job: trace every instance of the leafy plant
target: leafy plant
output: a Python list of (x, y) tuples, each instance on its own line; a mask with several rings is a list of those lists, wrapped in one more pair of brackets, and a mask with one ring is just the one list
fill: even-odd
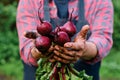
[(11, 4), (4, 6), (4, 4), (0, 3), (0, 32), (2, 32), (3, 30), (3, 32), (15, 30), (16, 24), (15, 26), (16, 18), (16, 5), (18, 4), (14, 3), (11, 5)]
[(16, 61), (14, 60), (19, 59), (18, 46), (18, 39), (16, 29), (16, 8), (17, 4), (18, 3), (14, 2), (11, 4), (5, 5), (4, 3), (0, 3), (0, 46), (1, 44), (0, 49), (0, 55), (1, 53), (0, 58), (0, 64), (4, 64), (11, 61)]
[(120, 35), (119, 37), (120, 33), (120, 28), (119, 30), (120, 26), (120, 9), (119, 0), (113, 0), (114, 10), (114, 28), (113, 39), (114, 43), (113, 48), (118, 49), (120, 49), (120, 45), (119, 47), (120, 41)]

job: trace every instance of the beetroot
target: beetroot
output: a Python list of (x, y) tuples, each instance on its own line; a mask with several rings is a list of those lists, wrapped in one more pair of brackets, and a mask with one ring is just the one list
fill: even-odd
[(55, 32), (63, 31), (66, 32), (71, 38), (76, 32), (76, 27), (72, 21), (72, 14), (74, 10), (74, 8), (71, 13), (71, 15), (67, 22), (62, 26), (58, 26), (55, 28)]
[(37, 30), (39, 34), (43, 35), (47, 35), (52, 31), (52, 27), (50, 23), (46, 21), (42, 21), (40, 25), (41, 26), (37, 26)]
[(76, 27), (72, 21), (72, 14), (74, 10), (75, 9), (73, 9), (70, 16), (69, 20), (60, 28), (61, 30), (67, 32), (69, 36), (73, 36), (76, 32)]
[(60, 32), (57, 32), (56, 36), (55, 34), (54, 42), (58, 44), (63, 46), (64, 44), (65, 43), (70, 41), (70, 38), (67, 33), (63, 31), (58, 31)]
[(42, 52), (43, 52), (47, 51), (50, 47), (51, 45), (51, 41), (48, 37), (44, 36), (39, 36), (41, 37), (37, 37), (35, 40), (35, 45), (38, 50)]
[(60, 28), (61, 30), (67, 32), (65, 33), (69, 33), (67, 34), (72, 37), (76, 32), (76, 26), (72, 23), (74, 22), (68, 21), (68, 22), (64, 24), (65, 25)]
[[(39, 15), (39, 11), (38, 9), (38, 13), (39, 19), (41, 24), (38, 26), (37, 25), (37, 30), (39, 34), (43, 35), (47, 35), (52, 31), (52, 27), (51, 23), (50, 23), (46, 21), (42, 21), (41, 17)], [(40, 5), (39, 10), (41, 7)], [(41, 2), (40, 3), (41, 5)]]
[[(70, 42), (71, 41), (71, 37), (76, 33), (76, 26), (73, 24), (72, 19), (72, 14), (74, 10), (74, 8), (71, 13), (70, 19), (69, 19), (67, 23), (66, 23), (62, 26), (57, 26), (53, 32), (52, 31), (52, 27), (50, 23), (45, 21), (42, 21), (40, 17), (39, 19), (41, 22), (40, 26), (37, 26), (37, 29), (38, 33), (42, 35), (42, 36), (37, 37), (37, 39), (36, 36), (32, 35), (28, 36), (29, 37), (34, 36), (33, 38), (35, 38), (35, 45), (37, 49), (43, 53), (49, 49), (51, 45), (53, 45), (53, 49), (54, 47), (54, 45), (59, 44), (57, 45), (63, 46), (66, 42)], [(73, 79), (72, 76), (73, 75), (77, 77), (81, 80), (81, 79), (84, 80), (92, 80), (92, 78), (86, 75), (85, 72), (78, 72), (74, 69), (72, 68), (70, 64), (66, 64), (56, 61), (54, 63), (50, 63), (49, 60), (49, 59), (54, 57), (54, 50), (53, 50), (52, 54), (47, 55), (46, 58), (41, 59), (37, 62), (40, 62), (38, 63), (40, 67), (39, 66), (36, 74), (36, 80), (69, 80), (67, 79), (71, 80)], [(87, 31), (85, 28), (85, 31), (78, 33), (79, 37), (78, 37), (73, 41), (77, 41), (77, 39), (82, 37), (84, 38), (86, 35)], [(55, 44), (51, 44), (51, 43), (55, 43)]]

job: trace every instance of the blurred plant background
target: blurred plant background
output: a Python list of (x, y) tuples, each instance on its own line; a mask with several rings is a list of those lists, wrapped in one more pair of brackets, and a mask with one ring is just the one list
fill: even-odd
[[(18, 1), (16, 0), (1, 0), (0, 3), (0, 80), (22, 80), (23, 78), (23, 66), (21, 62), (21, 60), (19, 54), (18, 41), (18, 37), (16, 27), (16, 11), (18, 3)], [(114, 14), (114, 31), (113, 38), (114, 42), (112, 50), (111, 50), (109, 55), (104, 59), (102, 63), (100, 72), (101, 80), (120, 80), (120, 50), (119, 52), (120, 48), (119, 46), (120, 42), (120, 9), (119, 0), (113, 0), (114, 10), (115, 11)]]

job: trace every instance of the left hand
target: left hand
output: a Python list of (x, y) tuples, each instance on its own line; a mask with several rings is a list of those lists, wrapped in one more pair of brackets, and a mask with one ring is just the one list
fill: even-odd
[(54, 50), (54, 54), (55, 54), (52, 60), (55, 61), (55, 60), (66, 64), (75, 62), (84, 56), (84, 54), (86, 50), (85, 45), (86, 47), (86, 37), (85, 39), (88, 30), (89, 28), (89, 26), (84, 26), (80, 32), (78, 34), (74, 40), (74, 42), (68, 42), (64, 44), (64, 47), (57, 45), (53, 48), (56, 48)]
[(54, 47), (54, 54), (55, 54), (53, 58), (55, 59), (54, 62), (55, 60), (66, 64), (71, 63), (73, 63), (80, 59), (84, 54), (85, 48), (84, 50), (85, 42), (86, 41), (80, 41), (82, 42), (77, 43), (79, 42), (71, 42), (65, 43), (64, 47), (57, 45)]

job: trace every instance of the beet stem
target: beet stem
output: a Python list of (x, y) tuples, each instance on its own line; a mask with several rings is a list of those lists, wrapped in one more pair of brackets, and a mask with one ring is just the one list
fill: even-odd
[(69, 21), (72, 21), (72, 15), (74, 11), (74, 8), (72, 8), (72, 12), (71, 12)]
[(62, 76), (62, 80), (66, 80), (65, 75), (65, 65), (62, 65), (61, 72)]
[(77, 76), (79, 75), (79, 73), (73, 69), (70, 65), (67, 65), (69, 70), (70, 70), (70, 72)]
[(51, 75), (50, 78), (50, 80), (53, 80), (53, 75)]
[(56, 27), (57, 25), (57, 32), (59, 32), (61, 30), (59, 25), (57, 23)]
[(54, 70), (53, 74), (54, 76), (54, 80), (60, 80), (59, 73), (58, 72), (60, 71), (58, 66), (57, 68), (58, 64), (58, 63), (56, 63), (53, 70)]
[(61, 30), (59, 26), (58, 27), (58, 23), (57, 25), (56, 23), (57, 29), (58, 30), (54, 31), (56, 39), (58, 36), (58, 34), (57, 33)]
[(39, 15), (39, 11), (42, 6), (41, 4), (41, 0), (40, 3), (40, 5), (38, 9), (38, 16), (41, 23), (43, 23), (43, 22), (40, 16)]

